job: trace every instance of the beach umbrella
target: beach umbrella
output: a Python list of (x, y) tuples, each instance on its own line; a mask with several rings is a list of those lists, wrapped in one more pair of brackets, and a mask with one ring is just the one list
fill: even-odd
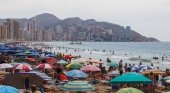
[(45, 63), (41, 63), (43, 64), (40, 64), (36, 67), (39, 69), (52, 69), (52, 68), (49, 64)]
[(130, 66), (127, 68), (131, 69), (131, 71), (134, 71), (141, 67), (141, 65), (134, 65)]
[(145, 93), (140, 90), (135, 88), (134, 88), (123, 88), (119, 90), (115, 93)]
[(74, 62), (72, 63), (71, 63), (66, 66), (67, 68), (76, 69), (80, 69), (82, 66), (80, 63)]
[(140, 73), (146, 75), (147, 75), (151, 73), (155, 75), (163, 74), (167, 74), (165, 72), (158, 69), (149, 69), (151, 70), (146, 70)]
[(120, 75), (119, 71), (117, 70), (113, 70), (115, 71), (111, 71), (105, 75), (109, 76), (116, 76)]
[(90, 61), (88, 60), (90, 59), (81, 58), (77, 59), (73, 60), (73, 61), (81, 63), (84, 63)]
[(30, 54), (33, 53), (27, 50), (23, 53), (28, 54)]
[[(25, 83), (29, 84), (28, 85), (28, 86), (35, 85), (38, 87), (42, 86), (44, 82), (44, 79), (35, 73), (29, 72), (19, 72), (17, 73), (11, 74), (7, 77), (4, 79), (4, 85), (12, 86), (18, 89), (25, 89)], [(12, 93), (14, 92), (9, 92)], [(27, 82), (26, 80), (27, 78)], [(1, 93), (1, 89), (0, 92)]]
[(13, 66), (12, 65), (7, 63), (2, 63), (4, 64), (0, 64), (0, 69), (13, 68)]
[(94, 90), (94, 88), (90, 83), (89, 85), (88, 81), (71, 81), (67, 83), (62, 86), (61, 89), (67, 91), (90, 91)]
[(74, 56), (70, 55), (64, 55), (64, 58), (69, 59), (76, 58)]
[(96, 67), (98, 66), (92, 65), (87, 65), (85, 66), (84, 66), (80, 69), (83, 71), (90, 71), (91, 72), (100, 71), (100, 68)]
[(60, 60), (56, 63), (64, 65), (69, 63), (64, 60)]
[(20, 64), (16, 66), (15, 69), (28, 71), (32, 70), (31, 66), (27, 64)]
[(17, 89), (11, 86), (0, 85), (0, 93), (19, 93), (21, 92)]
[(109, 63), (108, 62), (108, 66), (116, 67), (120, 67), (119, 66), (117, 63), (113, 62)]
[(14, 54), (14, 56), (26, 56), (28, 54), (22, 53), (18, 53)]
[(50, 53), (52, 54), (47, 54), (46, 57), (55, 57), (57, 55)]
[(86, 78), (88, 75), (82, 71), (80, 70), (70, 70), (72, 71), (69, 71), (65, 74), (69, 77), (80, 78)]
[(99, 61), (101, 60), (93, 59), (88, 59), (88, 62), (100, 64), (103, 64), (103, 62)]
[(152, 81), (144, 76), (138, 73), (134, 72), (128, 72), (130, 73), (126, 73), (120, 76), (114, 78), (109, 82), (112, 84), (117, 83), (122, 84), (120, 83), (124, 84), (122, 83), (136, 84), (141, 84), (139, 83), (144, 84), (148, 84), (152, 83)]
[(143, 67), (139, 67), (139, 68), (135, 70), (138, 72), (142, 72), (146, 70), (154, 69), (154, 67), (152, 66), (141, 66)]
[(162, 78), (165, 80), (170, 80), (170, 76), (168, 76), (166, 77)]
[(45, 58), (46, 62), (50, 64), (53, 63), (57, 62), (57, 59), (53, 57), (49, 57)]

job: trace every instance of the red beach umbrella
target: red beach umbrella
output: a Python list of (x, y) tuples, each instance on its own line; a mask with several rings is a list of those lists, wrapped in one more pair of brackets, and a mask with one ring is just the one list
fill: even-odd
[(36, 67), (39, 69), (52, 69), (52, 68), (49, 64), (45, 63), (41, 64), (40, 64)]
[(28, 71), (33, 70), (30, 65), (24, 64), (20, 64), (16, 66), (15, 69)]
[(56, 59), (52, 57), (47, 57), (46, 60), (47, 63), (53, 63), (57, 62), (57, 59)]
[(70, 55), (65, 55), (64, 58), (69, 59), (75, 58), (73, 57), (75, 56)]
[(82, 71), (90, 71), (91, 72), (100, 71), (101, 69), (94, 65), (87, 65), (81, 68)]

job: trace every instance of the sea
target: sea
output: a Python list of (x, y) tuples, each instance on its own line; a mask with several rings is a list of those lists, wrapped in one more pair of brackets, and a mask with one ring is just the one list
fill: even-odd
[[(111, 61), (118, 63), (119, 63), (120, 60), (123, 60), (123, 63), (132, 64), (138, 65), (141, 61), (143, 65), (149, 65), (153, 64), (154, 68), (158, 67), (162, 70), (164, 70), (170, 68), (170, 42), (83, 42), (80, 44), (69, 44), (72, 42), (58, 42), (54, 41), (52, 42), (43, 42), (47, 45), (49, 45), (53, 47), (53, 49), (47, 51), (56, 52), (54, 53), (60, 52), (66, 54), (71, 54), (76, 56), (80, 56), (79, 55), (83, 58), (92, 58), (100, 60), (100, 59), (105, 63), (107, 58), (111, 59)], [(155, 58), (156, 56), (156, 59), (152, 59)], [(105, 65), (107, 64), (103, 64)]]

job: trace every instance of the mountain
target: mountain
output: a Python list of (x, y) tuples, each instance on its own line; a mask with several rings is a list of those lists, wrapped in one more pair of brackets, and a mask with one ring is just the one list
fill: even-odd
[(42, 13), (44, 14), (40, 14), (33, 17), (28, 20), (36, 20), (37, 27), (39, 28), (43, 28), (47, 29), (51, 27), (55, 24), (60, 22), (61, 20), (54, 15), (52, 14), (46, 13)]
[[(65, 40), (65, 38), (67, 38), (66, 40), (72, 40), (89, 41), (105, 41), (124, 42), (156, 42), (160, 41), (154, 38), (150, 37), (149, 38), (142, 35), (131, 29), (129, 26), (125, 27), (118, 24), (111, 23), (107, 22), (99, 22), (93, 19), (91, 19), (83, 20), (78, 17), (74, 17), (68, 18), (62, 20), (56, 17), (55, 15), (47, 13), (43, 13), (30, 18), (29, 19), (25, 18), (19, 19), (14, 19), (16, 20), (20, 23), (20, 27), (24, 29), (25, 25), (33, 20), (36, 22), (37, 29), (39, 29), (49, 31), (49, 29), (53, 31), (54, 33), (52, 39), (55, 40)], [(0, 19), (0, 23), (4, 21), (4, 19)], [(64, 37), (64, 34), (70, 36), (66, 37)]]

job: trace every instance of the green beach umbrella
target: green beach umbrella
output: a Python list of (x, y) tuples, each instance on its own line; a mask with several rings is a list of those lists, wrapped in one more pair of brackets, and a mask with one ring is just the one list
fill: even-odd
[(126, 73), (122, 75), (112, 79), (110, 82), (111, 84), (118, 83), (120, 84), (121, 82), (121, 84), (125, 83), (132, 84), (148, 84), (152, 83), (152, 81), (144, 76), (138, 73), (132, 72), (128, 72), (130, 73)]
[(123, 88), (116, 92), (117, 93), (145, 93), (140, 90), (135, 88), (134, 88)]
[(66, 66), (67, 68), (76, 69), (80, 69), (82, 66), (80, 63), (74, 62), (72, 63), (71, 63)]
[(90, 83), (89, 85), (88, 81), (71, 81), (67, 83), (61, 87), (62, 90), (71, 91), (90, 91), (94, 90), (94, 88)]
[(109, 63), (108, 62), (108, 66), (117, 67), (119, 66), (117, 63), (113, 62)]
[(23, 53), (27, 54), (31, 54), (31, 52), (27, 50)]

